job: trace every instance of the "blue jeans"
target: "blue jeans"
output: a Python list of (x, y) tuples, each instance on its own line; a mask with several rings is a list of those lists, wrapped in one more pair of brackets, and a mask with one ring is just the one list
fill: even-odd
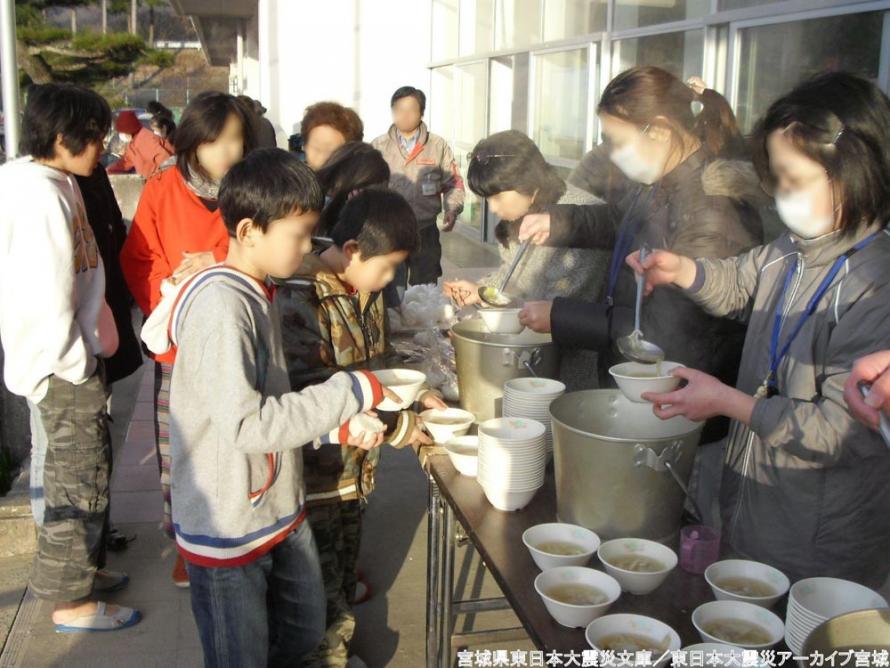
[(206, 668), (259, 668), (302, 665), (302, 658), (316, 647), (323, 638), (326, 624), (326, 599), (317, 549), (308, 522), (304, 521), (296, 530), (268, 553), (245, 566), (210, 568), (188, 564), (192, 610), (198, 627)]

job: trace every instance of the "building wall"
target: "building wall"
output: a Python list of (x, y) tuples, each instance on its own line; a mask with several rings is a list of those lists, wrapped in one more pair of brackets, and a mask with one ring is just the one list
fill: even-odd
[(418, 0), (330, 0), (309, 5), (288, 0), (260, 0), (257, 20), (248, 24), (245, 51), (245, 93), (262, 100), (268, 110), (267, 115), (285, 136), (297, 132), (305, 107), (317, 101), (330, 100), (355, 108), (364, 121), (367, 141), (385, 131), (390, 125), (389, 99), (393, 91), (401, 85), (414, 85), (428, 92), (430, 77), (428, 68), (430, 31), (429, 3)]

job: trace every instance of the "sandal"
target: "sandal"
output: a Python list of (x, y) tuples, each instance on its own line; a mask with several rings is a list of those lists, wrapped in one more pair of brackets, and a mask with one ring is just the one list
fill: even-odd
[(127, 573), (123, 572), (106, 569), (98, 569), (94, 578), (93, 591), (101, 593), (109, 593), (119, 591), (128, 585), (130, 579)]
[(97, 608), (96, 613), (80, 616), (64, 624), (55, 624), (56, 633), (84, 633), (118, 631), (132, 626), (140, 621), (141, 615), (137, 610), (119, 605), (117, 612), (109, 613), (105, 602), (97, 602)]

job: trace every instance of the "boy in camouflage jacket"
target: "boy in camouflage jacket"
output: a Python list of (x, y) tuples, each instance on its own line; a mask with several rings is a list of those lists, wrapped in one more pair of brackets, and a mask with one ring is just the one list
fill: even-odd
[[(399, 362), (386, 337), (386, 311), (380, 292), (392, 279), (396, 268), (417, 245), (416, 221), (406, 201), (395, 192), (372, 188), (350, 198), (340, 211), (332, 231), (333, 245), (319, 254), (306, 257), (299, 273), (278, 287), (276, 298), (282, 317), (283, 342), (292, 388), (297, 389), (323, 381), (339, 370), (380, 369)], [(374, 488), (374, 473), (380, 457), (379, 449), (364, 451), (358, 448), (329, 444), (316, 449), (304, 448), (304, 478), (306, 483), (308, 518), (318, 545), (328, 599), (327, 632), (324, 641), (307, 666), (345, 666), (355, 622), (352, 610), (356, 586), (356, 565), (360, 542), (362, 501)], [(386, 442), (397, 448), (431, 443), (414, 411), (377, 412), (387, 429)], [(425, 408), (445, 407), (437, 393), (426, 391), (418, 399)]]

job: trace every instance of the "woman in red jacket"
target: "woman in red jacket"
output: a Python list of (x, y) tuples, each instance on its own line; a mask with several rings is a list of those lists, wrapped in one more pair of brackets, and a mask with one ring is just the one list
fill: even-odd
[[(245, 111), (232, 95), (209, 91), (198, 96), (185, 110), (175, 136), (175, 166), (160, 172), (147, 181), (139, 202), (130, 232), (121, 254), (121, 264), (129, 289), (145, 315), (149, 315), (161, 300), (161, 286), (166, 282), (175, 284), (209, 265), (225, 260), (228, 248), (228, 236), (217, 206), (218, 186), (228, 170), (248, 152), (253, 144), (250, 124)], [(169, 407), (168, 402), (170, 378), (175, 353), (171, 352), (155, 357), (155, 417), (157, 452), (164, 500), (164, 530), (172, 538), (170, 491)], [(188, 578), (181, 558), (177, 557), (173, 578), (177, 586), (188, 587)]]

